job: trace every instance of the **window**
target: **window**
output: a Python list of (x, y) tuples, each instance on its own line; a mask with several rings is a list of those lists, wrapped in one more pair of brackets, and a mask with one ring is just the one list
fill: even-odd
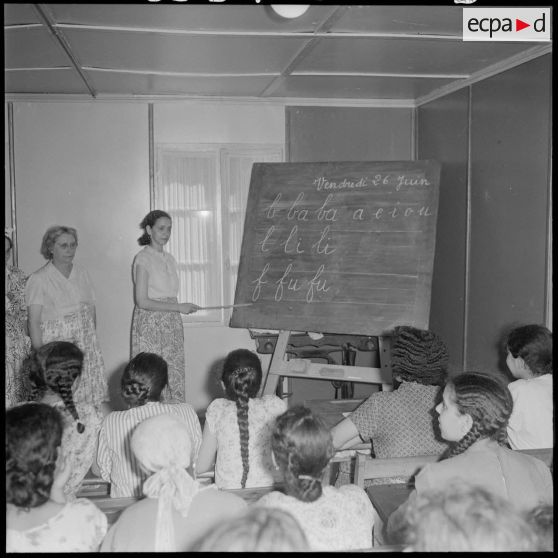
[[(173, 229), (167, 250), (177, 259), (180, 278), (179, 300), (195, 303), (202, 307), (218, 307), (233, 304), (240, 254), (246, 204), (253, 162), (279, 162), (283, 160), (282, 146), (218, 145), (158, 145), (156, 164), (155, 207), (167, 211), (173, 219)], [(231, 310), (213, 309), (182, 316), (185, 323), (227, 324)]]

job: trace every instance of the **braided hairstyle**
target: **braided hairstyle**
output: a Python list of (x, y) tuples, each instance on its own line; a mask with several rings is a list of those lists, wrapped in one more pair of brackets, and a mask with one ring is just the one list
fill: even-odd
[(449, 357), (446, 345), (441, 338), (431, 331), (418, 329), (410, 326), (395, 326), (393, 333), (394, 339), (392, 349), (392, 367), (394, 374), (400, 376), (403, 381), (415, 382), (427, 385), (443, 385), (446, 377)]
[(30, 400), (38, 401), (48, 388), (60, 396), (66, 408), (77, 423), (77, 430), (80, 434), (84, 432), (85, 427), (79, 420), (79, 416), (73, 398), (72, 388), (76, 379), (81, 376), (84, 358), (84, 354), (75, 344), (65, 341), (53, 341), (42, 346), (37, 350), (32, 352), (30, 356), (23, 362), (23, 370), (28, 376), (31, 386)]
[(507, 424), (513, 409), (513, 400), (510, 392), (503, 380), (496, 376), (477, 372), (465, 372), (456, 376), (446, 385), (450, 387), (450, 392), (459, 412), (470, 416), (472, 420), (472, 426), (465, 436), (458, 441), (451, 444), (442, 456), (442, 459), (456, 456), (462, 453), (478, 440), (485, 438), (496, 440), (500, 445), (505, 445), (507, 441)]
[(553, 353), (552, 334), (549, 329), (541, 325), (534, 324), (530, 324), (515, 328), (507, 336), (506, 348), (514, 358), (521, 357), (534, 376), (538, 376), (546, 374), (552, 374), (553, 370)]
[(53, 407), (40, 403), (27, 403), (6, 410), (5, 418), (6, 436), (5, 440), (6, 460), (6, 502), (27, 510), (41, 505), (48, 501), (54, 478), (58, 449), (61, 445), (63, 430), (63, 419), (59, 412)]
[(323, 472), (334, 452), (332, 438), (330, 432), (320, 419), (313, 414), (311, 410), (301, 405), (297, 405), (288, 410), (277, 418), (271, 440), (272, 449), (275, 460), (283, 475), (287, 494), (291, 495), (304, 502), (313, 502), (322, 496), (322, 485), (321, 480)]
[(138, 407), (143, 405), (149, 401), (159, 401), (162, 391), (168, 382), (168, 366), (166, 361), (160, 356), (154, 353), (146, 352), (140, 352), (130, 360), (123, 373), (121, 380), (121, 395), (125, 402), (131, 407)]
[(227, 397), (236, 403), (237, 416), (240, 438), (240, 448), (243, 470), (240, 487), (245, 488), (249, 470), (249, 400), (257, 396), (262, 380), (262, 371), (260, 359), (255, 353), (246, 349), (236, 349), (228, 354), (224, 362), (222, 375), (222, 379)]
[(168, 213), (162, 210), (152, 210), (144, 217), (139, 226), (143, 229), (143, 233), (138, 239), (138, 245), (143, 246), (150, 245), (151, 241), (151, 238), (147, 231), (147, 226), (153, 227), (158, 219), (162, 217), (168, 218), (172, 223), (172, 219)]

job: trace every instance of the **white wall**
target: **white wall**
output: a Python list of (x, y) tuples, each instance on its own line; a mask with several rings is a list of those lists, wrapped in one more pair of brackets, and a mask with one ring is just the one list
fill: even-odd
[[(76, 227), (80, 236), (76, 260), (84, 264), (90, 272), (97, 295), (97, 327), (109, 381), (114, 389), (118, 384), (122, 368), (129, 359), (130, 328), (133, 305), (131, 262), (139, 247), (136, 240), (140, 234), (139, 223), (149, 209), (148, 103), (132, 102), (14, 102), (15, 164), (19, 266), (30, 274), (46, 262), (39, 253), (42, 235), (51, 224), (63, 224)], [(156, 104), (154, 108), (155, 142), (174, 143), (275, 143), (284, 145), (284, 107), (242, 103), (234, 104), (200, 101)], [(187, 326), (186, 333), (187, 400), (198, 409), (206, 408), (212, 394), (206, 390), (210, 368), (230, 350), (239, 347), (256, 348), (246, 330), (212, 326), (196, 327)]]

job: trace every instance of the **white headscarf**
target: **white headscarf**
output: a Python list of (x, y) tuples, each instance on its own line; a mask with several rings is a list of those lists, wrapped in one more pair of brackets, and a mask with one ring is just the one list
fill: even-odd
[(145, 420), (136, 427), (131, 438), (131, 448), (141, 466), (147, 471), (154, 473), (144, 482), (143, 489), (145, 496), (158, 500), (158, 509), (155, 530), (155, 551), (175, 551), (173, 508), (183, 516), (187, 516), (193, 498), (200, 491), (200, 485), (186, 471), (192, 460), (192, 443), (190, 431), (184, 422), (170, 415), (160, 415)]

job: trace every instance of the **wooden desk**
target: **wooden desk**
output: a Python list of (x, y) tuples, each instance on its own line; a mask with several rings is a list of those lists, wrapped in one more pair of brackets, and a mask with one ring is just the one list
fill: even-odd
[(323, 420), (327, 427), (330, 429), (344, 419), (343, 412), (353, 412), (364, 400), (360, 399), (339, 399), (337, 400), (305, 400), (304, 405)]
[(382, 522), (386, 524), (389, 517), (401, 504), (407, 500), (413, 489), (413, 486), (405, 483), (394, 483), (396, 484), (376, 485), (368, 487), (366, 491)]

